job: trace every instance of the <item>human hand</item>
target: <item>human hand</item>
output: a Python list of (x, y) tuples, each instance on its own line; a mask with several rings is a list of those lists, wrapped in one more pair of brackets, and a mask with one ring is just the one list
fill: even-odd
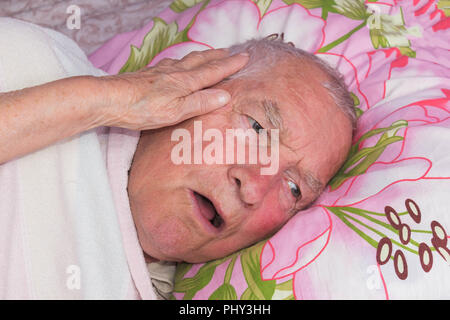
[(143, 130), (154, 129), (173, 125), (195, 116), (207, 113), (223, 106), (229, 102), (231, 96), (225, 90), (213, 89), (209, 88), (242, 68), (248, 62), (248, 55), (242, 54), (230, 56), (226, 49), (214, 49), (200, 52), (192, 52), (180, 60), (164, 59), (153, 67), (149, 67), (136, 72), (98, 78), (103, 83), (105, 102), (102, 109), (105, 125), (110, 126), (122, 127), (135, 130)]

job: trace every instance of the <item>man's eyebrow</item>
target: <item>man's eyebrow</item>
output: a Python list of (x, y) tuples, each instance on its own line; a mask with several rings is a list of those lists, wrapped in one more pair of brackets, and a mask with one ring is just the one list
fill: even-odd
[(303, 172), (304, 179), (309, 188), (313, 191), (317, 198), (320, 194), (324, 188), (324, 186), (322, 182), (313, 175), (310, 171), (304, 170), (303, 170), (302, 174)]
[(280, 114), (280, 110), (278, 107), (276, 102), (268, 99), (265, 99), (261, 101), (261, 105), (264, 111), (267, 121), (271, 123), (273, 126), (281, 131), (284, 129), (283, 122), (283, 121)]

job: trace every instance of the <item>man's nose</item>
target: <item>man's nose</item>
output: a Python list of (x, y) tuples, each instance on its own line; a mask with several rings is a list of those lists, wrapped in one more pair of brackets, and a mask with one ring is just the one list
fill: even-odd
[(269, 191), (270, 187), (275, 175), (261, 175), (259, 166), (245, 165), (234, 165), (228, 169), (228, 177), (233, 185), (236, 189), (240, 199), (244, 204), (253, 208), (257, 208), (262, 202), (264, 198)]

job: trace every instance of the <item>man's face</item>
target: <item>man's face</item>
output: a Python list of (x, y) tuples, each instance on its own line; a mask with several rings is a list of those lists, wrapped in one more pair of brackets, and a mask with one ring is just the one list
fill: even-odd
[[(294, 213), (310, 204), (318, 195), (342, 164), (350, 147), (352, 130), (350, 122), (334, 103), (320, 83), (324, 78), (315, 66), (294, 64), (285, 62), (254, 79), (236, 79), (216, 86), (228, 90), (232, 98), (228, 105), (213, 112), (187, 120), (175, 126), (143, 132), (131, 168), (128, 189), (131, 209), (142, 248), (150, 256), (160, 260), (196, 262), (202, 262), (222, 257), (249, 245), (272, 234), (291, 218)], [(261, 175), (261, 164), (174, 164), (171, 158), (172, 148), (180, 142), (170, 140), (174, 129), (187, 129), (194, 138), (194, 121), (201, 121), (203, 132), (210, 128), (221, 130), (225, 142), (226, 129), (255, 129), (255, 121), (266, 129), (279, 129), (279, 166), (274, 175)], [(209, 221), (217, 212), (223, 221), (218, 227)], [(295, 184), (300, 189), (299, 197)]]

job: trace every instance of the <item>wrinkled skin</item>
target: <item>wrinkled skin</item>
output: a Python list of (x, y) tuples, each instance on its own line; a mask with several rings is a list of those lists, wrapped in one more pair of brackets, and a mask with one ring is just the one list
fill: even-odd
[[(241, 78), (220, 83), (214, 87), (227, 90), (231, 95), (231, 101), (224, 107), (207, 114), (192, 118), (174, 126), (142, 132), (130, 172), (128, 190), (132, 212), (141, 245), (146, 254), (154, 259), (173, 261), (202, 262), (222, 257), (258, 241), (272, 234), (282, 226), (299, 210), (309, 205), (317, 197), (320, 190), (313, 190), (307, 185), (308, 173), (319, 180), (323, 188), (343, 163), (351, 144), (352, 127), (350, 121), (334, 103), (320, 83), (326, 77), (315, 66), (294, 62), (287, 59), (256, 78)], [(257, 106), (262, 99), (270, 99), (278, 106), (283, 123), (280, 133), (279, 168), (274, 175), (260, 175), (261, 164), (187, 164), (175, 165), (171, 159), (171, 149), (179, 142), (170, 140), (173, 129), (182, 128), (189, 130), (193, 138), (194, 121), (201, 119), (204, 133), (207, 128), (218, 128), (224, 135), (227, 128), (252, 128), (248, 116), (254, 119), (266, 129), (274, 128), (265, 118), (263, 109)], [(224, 222), (219, 229), (212, 228), (198, 213), (192, 195), (193, 190), (209, 198), (215, 205)], [(296, 183), (301, 190), (301, 197), (297, 199), (293, 194), (289, 181)]]

